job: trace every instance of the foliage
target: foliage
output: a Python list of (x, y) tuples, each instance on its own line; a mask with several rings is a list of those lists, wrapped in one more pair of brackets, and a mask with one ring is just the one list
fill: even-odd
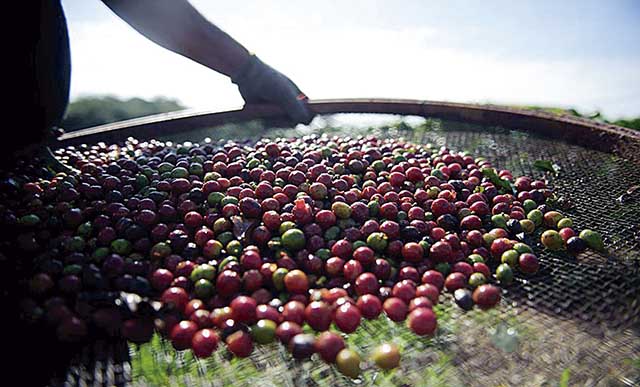
[(89, 96), (79, 98), (69, 104), (67, 111), (62, 123), (62, 127), (68, 131), (72, 131), (88, 127), (154, 114), (185, 109), (177, 100), (163, 97), (159, 97), (149, 100), (138, 98), (122, 99), (112, 96)]
[(516, 107), (530, 110), (543, 111), (549, 113), (560, 115), (567, 115), (585, 118), (603, 122), (637, 130), (640, 130), (640, 117), (625, 119), (611, 120), (603, 115), (601, 112), (597, 111), (591, 114), (582, 113), (574, 109), (567, 109), (552, 107), (528, 106), (516, 106)]
[(483, 175), (489, 179), (492, 183), (502, 191), (509, 193), (513, 193), (513, 188), (508, 180), (503, 179), (496, 173), (495, 169), (491, 168), (483, 168), (481, 171)]
[(553, 163), (549, 160), (536, 160), (533, 164), (534, 168), (535, 168), (542, 171), (549, 172), (553, 174), (557, 174), (559, 170), (560, 169), (558, 165)]
[(630, 119), (623, 119), (612, 122), (616, 125), (633, 129), (638, 130), (640, 130), (640, 117), (636, 118)]

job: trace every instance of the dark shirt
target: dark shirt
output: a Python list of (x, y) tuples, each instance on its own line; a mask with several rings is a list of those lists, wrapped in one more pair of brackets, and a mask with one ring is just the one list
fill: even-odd
[[(61, 122), (69, 99), (70, 55), (66, 21), (59, 0), (20, 0), (7, 5), (12, 7), (5, 24), (10, 26), (12, 32), (3, 40), (3, 62), (8, 62), (10, 71), (2, 71), (6, 78), (4, 83), (8, 88), (3, 90), (11, 101), (2, 123), (3, 135), (0, 141), (0, 176), (6, 177), (5, 167), (11, 171), (11, 164), (15, 159), (13, 153), (42, 140), (50, 129)], [(12, 354), (3, 360), (3, 375), (11, 374), (20, 386), (37, 386), (50, 385), (50, 379), (55, 374), (64, 377), (70, 359), (80, 348), (58, 345), (53, 330), (28, 324), (20, 318), (19, 303), (24, 298), (22, 281), (27, 275), (18, 267), (28, 268), (29, 262), (18, 263), (23, 258), (13, 250), (11, 254), (0, 257), (0, 304), (9, 311), (2, 323), (2, 331), (21, 339), (4, 341), (5, 352)], [(36, 364), (35, 370), (25, 371), (25, 364)], [(9, 235), (6, 230), (2, 230), (3, 235)], [(7, 205), (1, 199), (0, 205)]]
[(24, 40), (20, 46), (17, 55), (22, 67), (19, 92), (17, 94), (18, 101), (24, 109), (24, 118), (20, 117), (25, 127), (15, 131), (14, 142), (10, 145), (17, 150), (27, 145), (41, 141), (50, 129), (59, 125), (64, 115), (69, 98), (70, 76), (70, 56), (69, 43), (66, 20), (59, 0), (40, 0), (28, 1), (32, 17), (26, 18), (25, 33), (20, 38)]

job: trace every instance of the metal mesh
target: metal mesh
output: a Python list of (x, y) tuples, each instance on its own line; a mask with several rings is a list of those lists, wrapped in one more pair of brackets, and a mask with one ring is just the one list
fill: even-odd
[[(413, 131), (406, 126), (374, 130), (347, 128), (330, 131), (336, 135), (374, 134), (379, 136), (402, 137), (417, 143), (431, 143), (457, 150), (466, 150), (489, 159), (496, 167), (511, 169), (514, 175), (543, 176), (533, 165), (535, 160), (549, 160), (561, 168), (557, 177), (547, 176), (560, 197), (566, 198), (562, 211), (572, 218), (577, 229), (590, 228), (602, 232), (609, 252), (605, 255), (587, 251), (577, 257), (542, 250), (537, 235), (527, 241), (540, 257), (542, 271), (532, 277), (518, 278), (515, 284), (506, 289), (501, 307), (493, 311), (463, 313), (447, 299), (444, 308), (451, 316), (442, 323), (438, 336), (432, 341), (407, 339), (404, 345), (402, 368), (392, 377), (366, 380), (359, 384), (430, 385), (442, 381), (446, 385), (557, 385), (563, 372), (570, 372), (572, 385), (640, 385), (640, 371), (637, 364), (640, 354), (639, 324), (640, 306), (640, 197), (632, 193), (623, 204), (617, 199), (630, 188), (640, 183), (640, 163), (632, 155), (629, 159), (517, 131), (430, 119), (423, 130)], [(292, 360), (281, 347), (275, 346), (257, 348), (251, 360), (254, 367), (275, 377), (261, 380), (279, 380), (278, 385), (350, 385), (354, 384), (320, 361), (299, 363)], [(115, 347), (116, 360), (95, 362), (91, 351), (81, 355), (70, 369), (66, 382), (72, 384), (119, 384), (131, 379), (131, 372), (125, 360), (122, 344)], [(214, 385), (230, 380), (236, 385), (248, 385), (260, 382), (239, 374), (224, 374), (224, 367), (218, 367), (218, 381), (205, 378), (180, 380), (180, 383)], [(365, 324), (362, 329), (371, 334), (370, 343), (354, 343), (363, 352), (377, 341), (378, 322)], [(222, 355), (216, 355), (197, 366), (228, 362)], [(186, 135), (191, 141), (216, 132), (202, 131)], [(272, 130), (267, 136), (301, 134), (292, 131)], [(183, 367), (195, 367), (183, 359), (178, 355)], [(134, 384), (146, 383), (144, 379), (135, 378)], [(217, 133), (223, 136), (228, 135), (224, 130)], [(114, 367), (121, 372), (113, 376)], [(106, 380), (105, 371), (112, 373)]]
[(519, 281), (519, 285), (509, 290), (509, 294), (520, 303), (566, 317), (577, 318), (594, 324), (605, 323), (615, 326), (626, 326), (637, 321), (640, 310), (640, 274), (640, 201), (631, 199), (623, 204), (617, 199), (640, 180), (640, 171), (637, 164), (616, 156), (516, 131), (509, 131), (499, 128), (485, 128), (481, 131), (468, 125), (440, 122), (433, 125), (437, 130), (413, 134), (411, 139), (417, 142), (431, 142), (446, 145), (452, 149), (464, 149), (493, 161), (498, 167), (512, 170), (515, 175), (541, 176), (542, 172), (533, 167), (535, 160), (548, 160), (559, 166), (560, 172), (557, 177), (548, 176), (558, 195), (567, 200), (568, 208), (561, 210), (573, 219), (577, 229), (590, 228), (602, 232), (609, 250), (606, 255), (588, 251), (575, 258), (567, 254), (542, 251), (537, 234), (527, 241), (540, 256), (543, 269), (535, 277)]
[(76, 357), (71, 360), (67, 374), (63, 378), (51, 380), (51, 385), (80, 386), (122, 386), (131, 381), (131, 367), (129, 360), (128, 346), (126, 342), (112, 342), (98, 341), (92, 345), (84, 348)]

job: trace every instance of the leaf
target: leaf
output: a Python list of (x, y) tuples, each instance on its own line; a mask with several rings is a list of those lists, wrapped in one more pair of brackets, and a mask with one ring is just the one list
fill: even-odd
[(552, 174), (557, 174), (559, 170), (559, 167), (555, 164), (548, 160), (536, 160), (533, 164), (534, 168), (544, 171), (554, 173)]
[(568, 109), (567, 112), (574, 116), (579, 117), (585, 117), (575, 109), (571, 108), (572, 109)]
[(509, 181), (500, 178), (494, 169), (490, 168), (484, 168), (480, 171), (482, 171), (483, 175), (491, 181), (498, 189), (503, 191), (507, 193), (514, 193), (513, 188)]
[(562, 387), (568, 387), (569, 385), (570, 371), (567, 367), (562, 373), (559, 386)]

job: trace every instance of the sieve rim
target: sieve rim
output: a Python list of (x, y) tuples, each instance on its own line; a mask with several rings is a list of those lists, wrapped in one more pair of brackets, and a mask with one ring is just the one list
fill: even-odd
[[(309, 101), (310, 108), (319, 115), (342, 113), (368, 113), (410, 115), (464, 122), (473, 124), (498, 126), (540, 134), (547, 137), (562, 139), (567, 142), (610, 153), (618, 153), (621, 146), (635, 145), (640, 146), (640, 132), (611, 124), (568, 115), (561, 115), (543, 111), (488, 104), (476, 104), (436, 101), (404, 99), (326, 99)], [(221, 111), (202, 111), (188, 110), (152, 115), (88, 128), (66, 133), (59, 137), (56, 145), (65, 146), (91, 142), (117, 142), (131, 136), (141, 139), (145, 139), (234, 122), (248, 121), (258, 119), (279, 119), (286, 123), (284, 112), (276, 105), (247, 105), (243, 108)]]

